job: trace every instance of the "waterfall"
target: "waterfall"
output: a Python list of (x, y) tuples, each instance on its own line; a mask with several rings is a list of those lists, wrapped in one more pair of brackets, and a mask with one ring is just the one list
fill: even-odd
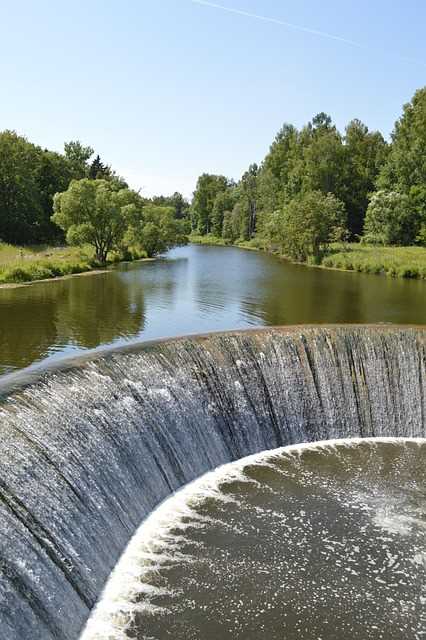
[(119, 557), (143, 519), (170, 493), (216, 466), (261, 451), (303, 442), (356, 437), (425, 437), (426, 333), (419, 329), (393, 329), (385, 327), (335, 328), (278, 329), (209, 336), (134, 347), (40, 374), (37, 380), (5, 394), (0, 406), (1, 439), (0, 504), (1, 573), (0, 578), (0, 624), (2, 640), (76, 640)]

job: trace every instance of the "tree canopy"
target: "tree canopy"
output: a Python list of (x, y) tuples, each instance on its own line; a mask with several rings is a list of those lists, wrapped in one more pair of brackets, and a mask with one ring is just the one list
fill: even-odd
[(69, 244), (82, 245), (89, 244), (94, 248), (96, 260), (102, 265), (106, 263), (108, 254), (113, 250), (120, 250), (125, 254), (131, 246), (136, 246), (144, 250), (149, 257), (162, 252), (177, 244), (183, 244), (186, 240), (182, 222), (174, 217), (174, 208), (155, 205), (145, 200), (136, 192), (127, 188), (122, 188), (114, 181), (102, 179), (93, 180), (86, 178), (79, 180), (73, 180), (66, 191), (55, 195), (53, 221), (66, 232), (66, 239)]
[[(402, 116), (395, 124), (391, 142), (387, 143), (380, 132), (371, 130), (358, 119), (351, 120), (341, 134), (328, 114), (321, 112), (300, 129), (286, 122), (277, 134), (260, 166), (251, 165), (236, 184), (223, 176), (204, 174), (199, 178), (191, 207), (194, 231), (203, 235), (212, 233), (230, 242), (255, 240), (268, 248), (280, 246), (289, 256), (302, 260), (316, 258), (326, 245), (330, 230), (328, 224), (335, 214), (339, 222), (332, 233), (336, 238), (395, 244), (426, 244), (426, 87), (416, 92), (411, 102), (404, 106)], [(321, 240), (317, 246), (313, 239), (306, 240), (311, 232)], [(307, 232), (301, 242), (302, 229), (296, 234), (298, 224)], [(317, 205), (318, 201), (324, 209), (322, 215)], [(324, 217), (324, 230), (320, 228)]]

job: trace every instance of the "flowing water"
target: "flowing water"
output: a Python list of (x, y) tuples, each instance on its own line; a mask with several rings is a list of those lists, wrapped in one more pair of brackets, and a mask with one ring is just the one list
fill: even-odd
[(354, 640), (416, 640), (426, 636), (426, 441), (394, 440), (355, 440), (305, 446), (295, 446), (261, 454), (222, 467), (186, 487), (164, 503), (142, 525), (117, 566), (81, 640), (167, 639), (182, 640), (335, 640), (343, 638)]
[(43, 361), (105, 345), (219, 330), (232, 330), (259, 326), (330, 323), (375, 323), (422, 324), (426, 322), (426, 283), (346, 272), (331, 271), (297, 266), (268, 255), (234, 248), (194, 246), (173, 249), (164, 259), (149, 263), (123, 264), (104, 274), (78, 276), (65, 280), (51, 281), (18, 288), (0, 289), (0, 374)]
[[(256, 453), (298, 443), (357, 437), (426, 438), (426, 333), (421, 329), (361, 328), (346, 327), (259, 331), (141, 346), (45, 372), (27, 386), (25, 378), (14, 380), (15, 392), (6, 381), (0, 382), (0, 425), (0, 640), (77, 640), (116, 563), (143, 520), (171, 493), (216, 467)], [(194, 520), (208, 518), (213, 528), (187, 528), (185, 519), (171, 533), (171, 548), (182, 535), (182, 546), (173, 563), (160, 565), (157, 588), (167, 591), (151, 603), (168, 609), (176, 588), (182, 588), (181, 613), (194, 639), (197, 633), (196, 605), (214, 605), (209, 620), (216, 624), (228, 622), (227, 628), (241, 633), (246, 608), (248, 622), (258, 618), (269, 624), (261, 609), (272, 605), (277, 624), (299, 624), (304, 620), (300, 607), (306, 606), (310, 626), (325, 619), (325, 608), (332, 624), (358, 633), (372, 622), (375, 600), (385, 606), (377, 626), (394, 639), (421, 640), (426, 630), (422, 616), (424, 572), (421, 535), (424, 446), (414, 451), (408, 443), (403, 451), (377, 452), (376, 462), (355, 465), (351, 448), (346, 461), (305, 458), (301, 468), (285, 457), (271, 463), (239, 468), (248, 480), (212, 484), (212, 500), (191, 502)], [(312, 587), (321, 552), (327, 553), (329, 582), (335, 585), (342, 567), (342, 590), (313, 591), (314, 602), (303, 589), (302, 573)], [(353, 526), (360, 539), (359, 567), (362, 580), (353, 593), (364, 593), (359, 615), (348, 610), (354, 577), (347, 569), (357, 571), (356, 542), (349, 530)], [(209, 591), (206, 567), (213, 568), (212, 587), (222, 582), (226, 593), (220, 597)], [(145, 632), (147, 616), (137, 619), (134, 636)], [(205, 548), (211, 564), (197, 562), (197, 549)], [(312, 566), (302, 552), (304, 547), (316, 549)], [(251, 594), (244, 576), (261, 583)], [(396, 599), (402, 611), (396, 611), (387, 597)], [(148, 636), (159, 632), (154, 618)], [(395, 470), (387, 470), (388, 458), (395, 459)], [(236, 553), (226, 555), (227, 540)], [(285, 578), (294, 557), (294, 573)], [(285, 597), (289, 607), (275, 607)], [(313, 472), (322, 479), (317, 485), (312, 479)], [(258, 570), (265, 560), (267, 574)]]

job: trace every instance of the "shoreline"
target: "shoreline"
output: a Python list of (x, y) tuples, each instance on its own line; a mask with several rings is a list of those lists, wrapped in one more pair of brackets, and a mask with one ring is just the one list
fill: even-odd
[(103, 268), (97, 268), (84, 270), (80, 272), (61, 275), (48, 278), (38, 279), (21, 282), (10, 282), (0, 283), (0, 291), (3, 289), (12, 289), (26, 287), (36, 284), (59, 281), (60, 280), (64, 280), (80, 276), (98, 275), (106, 273), (113, 270), (116, 265), (121, 264), (132, 264), (136, 262), (153, 262), (158, 258), (139, 258), (134, 260), (125, 260), (107, 265)]
[[(420, 275), (416, 266), (406, 268), (403, 273), (397, 273), (396, 267), (388, 267), (394, 269), (394, 273), (389, 273), (384, 267), (380, 269), (374, 268), (347, 268), (340, 266), (330, 266), (322, 263), (318, 264), (314, 264), (296, 261), (283, 254), (269, 250), (254, 246), (246, 246), (249, 241), (245, 241), (241, 244), (235, 243), (227, 243), (220, 238), (213, 236), (210, 241), (204, 239), (208, 236), (189, 236), (189, 244), (222, 247), (232, 247), (249, 251), (254, 251), (263, 253), (272, 256), (296, 266), (320, 269), (330, 271), (366, 275), (372, 275), (401, 280), (426, 281), (426, 258), (424, 268), (424, 275)], [(407, 247), (394, 247), (386, 246), (381, 249), (399, 249)], [(332, 255), (324, 256), (323, 260), (329, 259)], [(351, 250), (344, 255), (350, 256)], [(362, 266), (360, 262), (358, 266)], [(415, 247), (408, 247), (410, 249)]]

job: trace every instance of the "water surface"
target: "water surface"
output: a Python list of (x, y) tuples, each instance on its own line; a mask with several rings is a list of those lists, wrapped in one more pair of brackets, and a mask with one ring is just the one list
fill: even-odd
[(159, 640), (301, 640), (420, 640), (426, 635), (426, 524), (425, 467), (426, 441), (364, 441), (298, 446), (258, 455), (225, 466), (194, 482), (162, 505), (140, 529), (113, 574), (104, 597), (90, 621), (82, 640), (124, 639)]
[(353, 273), (322, 270), (293, 265), (272, 256), (233, 248), (191, 245), (170, 251), (165, 258), (154, 262), (123, 264), (108, 272), (34, 284), (25, 287), (0, 290), (0, 374), (44, 360), (96, 347), (142, 339), (146, 340), (192, 333), (249, 328), (255, 326), (308, 323), (403, 323), (424, 324), (426, 320), (426, 283)]

